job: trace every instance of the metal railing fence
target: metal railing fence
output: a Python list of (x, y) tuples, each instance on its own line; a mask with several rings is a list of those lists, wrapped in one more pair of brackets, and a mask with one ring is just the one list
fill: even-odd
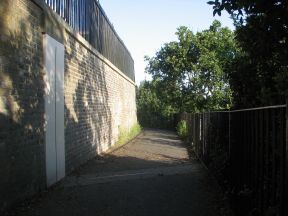
[(189, 114), (185, 113), (181, 115), (180, 120), (186, 120), (188, 127), (188, 141), (193, 147), (199, 159), (203, 161), (207, 166), (224, 184), (232, 199), (237, 215), (286, 215), (285, 209), (287, 205), (287, 190), (288, 184), (287, 179), (288, 169), (287, 158), (286, 123), (286, 105), (281, 106), (267, 107), (253, 109), (218, 112), (212, 112), (197, 114)]
[(116, 32), (113, 26), (107, 17), (104, 11), (97, 0), (43, 0), (48, 6), (58, 14), (77, 32), (81, 35), (98, 51), (105, 57), (109, 60), (125, 74), (131, 79), (135, 82), (134, 67), (134, 62), (128, 50)]

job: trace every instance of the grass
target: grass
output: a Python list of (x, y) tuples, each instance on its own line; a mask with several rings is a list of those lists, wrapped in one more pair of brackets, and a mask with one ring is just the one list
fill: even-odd
[(141, 125), (140, 127), (139, 123), (137, 123), (133, 125), (130, 130), (124, 130), (120, 128), (120, 132), (118, 140), (115, 145), (116, 146), (118, 147), (123, 145), (137, 136), (141, 131)]
[(176, 130), (179, 137), (184, 140), (185, 139), (187, 138), (188, 134), (188, 125), (186, 121), (184, 120), (180, 120), (182, 121), (178, 122)]

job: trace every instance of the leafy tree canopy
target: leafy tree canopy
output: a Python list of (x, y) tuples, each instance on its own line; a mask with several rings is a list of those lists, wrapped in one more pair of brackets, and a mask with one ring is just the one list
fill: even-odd
[(285, 102), (284, 97), (288, 95), (288, 45), (287, 41), (288, 33), (288, 2), (284, 0), (271, 0), (267, 1), (259, 0), (214, 0), (207, 3), (213, 5), (214, 13), (221, 15), (221, 11), (225, 10), (233, 16), (236, 27), (236, 38), (243, 51), (234, 62), (229, 74), (230, 78), (231, 88), (233, 89), (236, 106), (252, 106), (280, 104)]
[(152, 81), (146, 81), (142, 82), (136, 92), (137, 94), (137, 105), (138, 119), (142, 126), (145, 127), (162, 128), (169, 129), (173, 128), (174, 124), (174, 115), (179, 112), (169, 104), (167, 104), (161, 99), (160, 94), (161, 88), (159, 85), (160, 83), (157, 79)]
[(232, 98), (232, 93), (228, 82), (227, 71), (232, 60), (236, 58), (238, 51), (239, 51), (235, 42), (233, 32), (226, 27), (222, 27), (220, 22), (216, 20), (212, 23), (209, 29), (195, 33), (184, 26), (179, 27), (176, 33), (178, 40), (166, 44), (152, 57), (145, 57), (148, 64), (146, 68), (146, 72), (152, 75), (154, 81), (156, 81), (158, 90), (157, 94), (163, 103), (168, 104), (175, 110), (179, 111), (196, 112), (207, 110), (213, 110), (226, 109), (230, 107)]

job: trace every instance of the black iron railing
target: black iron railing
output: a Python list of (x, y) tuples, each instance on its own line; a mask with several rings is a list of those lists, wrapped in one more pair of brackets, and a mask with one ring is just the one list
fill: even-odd
[(267, 107), (253, 109), (195, 114), (182, 114), (181, 119), (187, 121), (189, 130), (188, 141), (193, 147), (196, 154), (219, 179), (226, 185), (227, 192), (231, 196), (237, 215), (287, 215), (285, 208), (287, 205), (287, 187), (288, 180), (287, 165), (287, 152), (288, 144), (286, 140), (286, 105), (281, 106)]
[(125, 46), (123, 42), (117, 34), (102, 8), (97, 0), (42, 0), (58, 14), (77, 32), (81, 35), (98, 51), (105, 57), (108, 59), (125, 74), (135, 82), (134, 67), (134, 62), (128, 50)]

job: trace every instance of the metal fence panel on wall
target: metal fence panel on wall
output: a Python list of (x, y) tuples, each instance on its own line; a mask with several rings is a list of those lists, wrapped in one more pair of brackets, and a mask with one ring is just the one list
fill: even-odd
[(286, 119), (286, 106), (267, 107), (247, 110), (243, 110), (222, 112), (214, 112), (198, 114), (182, 114), (181, 119), (186, 120), (188, 124), (189, 132), (188, 142), (192, 145), (196, 154), (218, 178), (226, 187), (232, 199), (237, 214), (240, 215), (254, 214), (259, 215), (286, 215), (285, 209), (286, 207), (285, 199), (287, 188), (287, 162)]
[(107, 17), (104, 11), (97, 0), (43, 0), (48, 6), (58, 14), (77, 32), (81, 35), (100, 53), (109, 60), (117, 67), (126, 75), (135, 82), (134, 66), (134, 62), (132, 58), (130, 53), (116, 32), (113, 26)]

